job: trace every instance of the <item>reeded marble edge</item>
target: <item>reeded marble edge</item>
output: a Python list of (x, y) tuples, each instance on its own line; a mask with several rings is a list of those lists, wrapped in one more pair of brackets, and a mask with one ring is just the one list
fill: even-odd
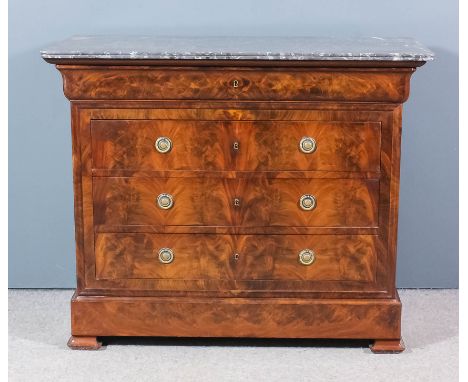
[(349, 39), (302, 37), (197, 37), (112, 36), (77, 36), (61, 42), (41, 51), (42, 57), (46, 59), (122, 59), (191, 60), (324, 60), (429, 61), (434, 59), (434, 53), (413, 39), (403, 38), (380, 38), (376, 37)]

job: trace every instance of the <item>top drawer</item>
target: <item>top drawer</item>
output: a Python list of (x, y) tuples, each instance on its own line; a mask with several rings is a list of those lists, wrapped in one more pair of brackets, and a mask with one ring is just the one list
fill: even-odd
[(380, 171), (380, 151), (381, 131), (379, 122), (325, 121), (199, 121), (165, 120), (92, 120), (91, 125), (93, 168), (109, 170), (159, 170), (266, 171), (350, 171), (355, 172)]
[(64, 80), (64, 93), (71, 100), (90, 99), (114, 100), (244, 100), (279, 101), (342, 101), (401, 102), (407, 100), (411, 70), (407, 68), (367, 69), (296, 69), (234, 68), (216, 69), (204, 67), (184, 68), (139, 68), (71, 67), (60, 67)]

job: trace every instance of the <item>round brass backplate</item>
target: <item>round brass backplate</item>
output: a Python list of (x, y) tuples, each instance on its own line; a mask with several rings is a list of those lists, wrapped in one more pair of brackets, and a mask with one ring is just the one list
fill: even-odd
[(161, 193), (163, 194), (158, 195), (157, 200), (157, 205), (162, 209), (170, 209), (173, 205), (174, 204), (172, 195), (165, 193)]
[(299, 204), (302, 209), (306, 211), (308, 211), (313, 210), (316, 206), (316, 199), (313, 195), (307, 194), (303, 195), (302, 195), (299, 201)]
[(162, 263), (167, 264), (171, 263), (174, 259), (174, 255), (172, 250), (169, 248), (161, 248), (158, 253), (159, 261)]
[(300, 251), (298, 258), (299, 261), (302, 265), (306, 265), (307, 266), (312, 264), (315, 260), (315, 254), (312, 250), (308, 249), (303, 249), (305, 250)]
[(317, 146), (315, 139), (314, 139), (310, 137), (303, 137), (300, 141), (299, 146), (300, 150), (304, 153), (308, 154), (312, 153), (316, 150)]
[(163, 153), (168, 153), (172, 148), (172, 141), (167, 137), (160, 137), (156, 140), (155, 145), (155, 147), (158, 152)]

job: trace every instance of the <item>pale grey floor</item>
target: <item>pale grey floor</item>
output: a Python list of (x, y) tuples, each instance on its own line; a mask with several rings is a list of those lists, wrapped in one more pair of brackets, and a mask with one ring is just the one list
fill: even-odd
[(445, 382), (458, 381), (458, 290), (401, 290), (400, 294), (403, 304), (403, 335), (408, 349), (403, 353), (398, 355), (373, 355), (366, 347), (366, 342), (330, 342), (307, 340), (290, 341), (270, 340), (191, 340), (149, 339), (111, 340), (104, 351), (72, 351), (65, 346), (69, 336), (69, 300), (72, 294), (72, 290), (9, 290), (9, 381), (129, 381), (240, 381), (347, 381), (404, 381)]

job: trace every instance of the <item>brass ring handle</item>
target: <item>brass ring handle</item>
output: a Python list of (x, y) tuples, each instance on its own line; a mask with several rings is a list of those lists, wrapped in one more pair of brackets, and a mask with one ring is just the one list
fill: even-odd
[(299, 146), (300, 150), (304, 153), (308, 154), (312, 153), (316, 150), (317, 146), (315, 139), (314, 139), (310, 137), (303, 137), (300, 141)]
[(316, 199), (313, 195), (307, 194), (303, 195), (302, 195), (299, 201), (300, 208), (306, 211), (308, 211), (313, 210), (316, 206)]
[(303, 249), (305, 250), (300, 251), (298, 257), (299, 262), (303, 265), (305, 265), (307, 266), (312, 264), (315, 260), (315, 254), (312, 250), (308, 249)]
[(161, 193), (163, 194), (158, 195), (157, 200), (157, 204), (159, 208), (164, 209), (170, 209), (173, 205), (174, 203), (172, 195), (165, 193)]
[(172, 148), (172, 141), (167, 137), (158, 137), (155, 143), (155, 147), (158, 152), (161, 153), (168, 153)]
[(173, 251), (169, 248), (161, 248), (158, 253), (159, 261), (164, 264), (168, 264), (172, 262), (174, 260), (174, 256)]

